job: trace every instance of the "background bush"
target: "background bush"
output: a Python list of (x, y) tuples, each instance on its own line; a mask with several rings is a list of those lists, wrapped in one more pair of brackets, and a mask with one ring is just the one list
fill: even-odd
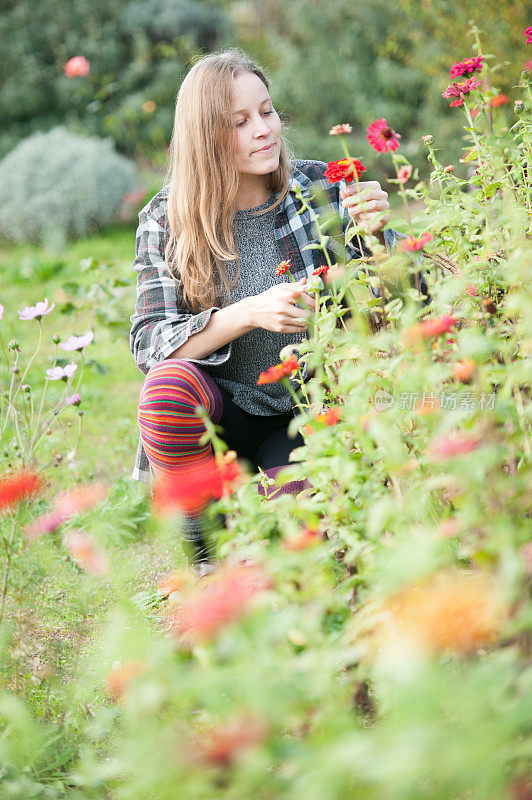
[(11, 241), (40, 240), (51, 242), (71, 236), (79, 236), (96, 227), (104, 226), (112, 221), (121, 207), (124, 195), (134, 187), (136, 170), (134, 165), (124, 157), (116, 153), (111, 141), (74, 135), (60, 126), (45, 133), (37, 133), (22, 142), (0, 162), (0, 235)]

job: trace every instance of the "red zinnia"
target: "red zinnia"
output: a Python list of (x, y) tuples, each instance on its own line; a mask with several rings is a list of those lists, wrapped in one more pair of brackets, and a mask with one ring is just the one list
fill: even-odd
[(441, 334), (450, 330), (451, 327), (456, 324), (457, 320), (452, 315), (446, 314), (440, 317), (430, 318), (422, 321), (419, 325), (419, 334), (424, 338), (430, 338)]
[(314, 276), (318, 276), (322, 275), (326, 276), (330, 268), (328, 265), (321, 265), (312, 272), (313, 277)]
[(166, 618), (171, 630), (192, 643), (208, 641), (214, 638), (220, 629), (237, 620), (244, 614), (255, 596), (267, 590), (270, 586), (269, 577), (260, 565), (247, 564), (223, 567), (194, 586), (184, 597), (180, 604), (169, 607)]
[(274, 383), (279, 381), (286, 377), (288, 377), (301, 366), (298, 360), (294, 355), (289, 358), (277, 365), (272, 365), (266, 372), (261, 372), (257, 381), (257, 385), (260, 385)]
[(357, 159), (349, 157), (349, 158), (334, 162), (328, 162), (324, 176), (328, 179), (329, 183), (336, 183), (343, 179), (347, 184), (359, 178), (362, 172), (366, 170), (361, 161)]
[(329, 407), (325, 412), (321, 413), (316, 417), (317, 421), (325, 423), (328, 426), (332, 426), (336, 424), (340, 419), (342, 414), (342, 407)]
[(425, 232), (418, 238), (411, 236), (408, 237), (399, 241), (398, 246), (400, 250), (411, 252), (422, 250), (427, 243), (433, 239), (433, 235), (428, 232)]
[(493, 98), (492, 101), (492, 105), (494, 108), (500, 106), (509, 102), (509, 98), (504, 94), (499, 94)]
[(450, 69), (450, 77), (453, 78), (459, 77), (463, 75), (472, 74), (482, 70), (484, 58), (482, 55), (477, 57), (473, 57), (462, 62), (458, 62), (452, 65)]
[(450, 107), (457, 106), (462, 106), (464, 102), (464, 97), (470, 93), (474, 89), (480, 86), (482, 82), (469, 77), (466, 81), (460, 83), (456, 82), (450, 84), (442, 95), (443, 97), (448, 99), (453, 98), (457, 98), (452, 102), (450, 103)]
[(23, 471), (12, 475), (5, 476), (0, 479), (0, 510), (10, 508), (25, 500), (36, 494), (40, 489), (42, 485), (42, 479), (35, 473)]
[(387, 123), (386, 118), (376, 119), (376, 120), (368, 126), (366, 138), (374, 149), (378, 152), (383, 152), (394, 151), (398, 149), (400, 136)]
[(154, 507), (160, 513), (190, 512), (202, 509), (210, 500), (222, 498), (223, 494), (232, 492), (232, 484), (240, 474), (240, 468), (236, 462), (217, 464), (213, 458), (209, 458), (205, 463), (186, 466), (165, 476), (160, 480), (155, 489), (154, 496)]
[(290, 259), (282, 261), (276, 268), (275, 273), (276, 276), (280, 276), (288, 272), (289, 273), (292, 266)]

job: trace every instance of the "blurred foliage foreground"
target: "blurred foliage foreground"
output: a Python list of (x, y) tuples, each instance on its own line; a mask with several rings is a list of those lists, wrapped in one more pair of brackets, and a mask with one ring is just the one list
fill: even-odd
[[(46, 326), (56, 310), (44, 301), (19, 311), (20, 340), (1, 341), (6, 370), (2, 379), (2, 444), (5, 470), (0, 486), (0, 528), (5, 555), (0, 578), (3, 689), (0, 694), (0, 797), (111, 799), (237, 798), (494, 800), (532, 797), (532, 601), (530, 425), (530, 369), (532, 322), (530, 267), (531, 152), (530, 87), (525, 75), (511, 128), (494, 114), (488, 79), (492, 69), (488, 58), (478, 71), (483, 83), (460, 96), (473, 175), (464, 181), (438, 159), (437, 141), (427, 136), (430, 182), (418, 181), (400, 150), (390, 153), (410, 235), (390, 258), (373, 241), (373, 255), (355, 269), (332, 263), (334, 220), (315, 221), (326, 267), (309, 282), (321, 302), (298, 358), (312, 376), (298, 388), (297, 373), (290, 385), (297, 396), (305, 444), (283, 478), (307, 478), (308, 486), (295, 500), (259, 475), (246, 476), (226, 453), (215, 429), (209, 431), (218, 458), (202, 476), (228, 516), (228, 529), (217, 532), (218, 569), (202, 581), (186, 566), (174, 531), (187, 493), (168, 491), (146, 538), (145, 560), (164, 549), (175, 567), (167, 575), (146, 575), (134, 547), (148, 514), (146, 500), (122, 482), (114, 486), (84, 481), (59, 493), (52, 480), (54, 456), (46, 442), (62, 419), (75, 420), (93, 328), (108, 323), (91, 316), (87, 333), (58, 342), (42, 391), (36, 393), (32, 380)], [(52, 603), (64, 617), (61, 635), (46, 627), (46, 606), (29, 616), (26, 610), (45, 582), (55, 587)], [(27, 360), (21, 336), (38, 329), (34, 356)], [(430, 300), (420, 304), (420, 247)], [(424, 200), (425, 211), (411, 218), (410, 201)], [(79, 458), (75, 436), (66, 457), (75, 465)], [(14, 312), (3, 308), (2, 330)]]

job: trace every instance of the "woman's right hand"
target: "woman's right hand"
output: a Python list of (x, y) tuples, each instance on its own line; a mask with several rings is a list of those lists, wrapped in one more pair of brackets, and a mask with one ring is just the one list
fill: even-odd
[[(250, 321), (253, 327), (283, 333), (295, 333), (307, 330), (309, 314), (315, 310), (315, 299), (305, 291), (306, 277), (296, 282), (276, 284), (260, 294), (247, 298), (249, 305)], [(301, 308), (295, 304), (296, 299), (308, 308)]]

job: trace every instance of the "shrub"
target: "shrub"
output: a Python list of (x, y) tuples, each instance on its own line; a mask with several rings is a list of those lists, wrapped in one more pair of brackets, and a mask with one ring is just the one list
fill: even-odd
[(55, 241), (84, 234), (96, 227), (106, 226), (114, 219), (121, 206), (124, 195), (134, 187), (135, 169), (132, 163), (114, 151), (111, 142), (93, 137), (78, 136), (61, 127), (57, 127), (46, 133), (37, 133), (22, 142), (0, 162), (0, 236), (13, 241), (32, 240)]

